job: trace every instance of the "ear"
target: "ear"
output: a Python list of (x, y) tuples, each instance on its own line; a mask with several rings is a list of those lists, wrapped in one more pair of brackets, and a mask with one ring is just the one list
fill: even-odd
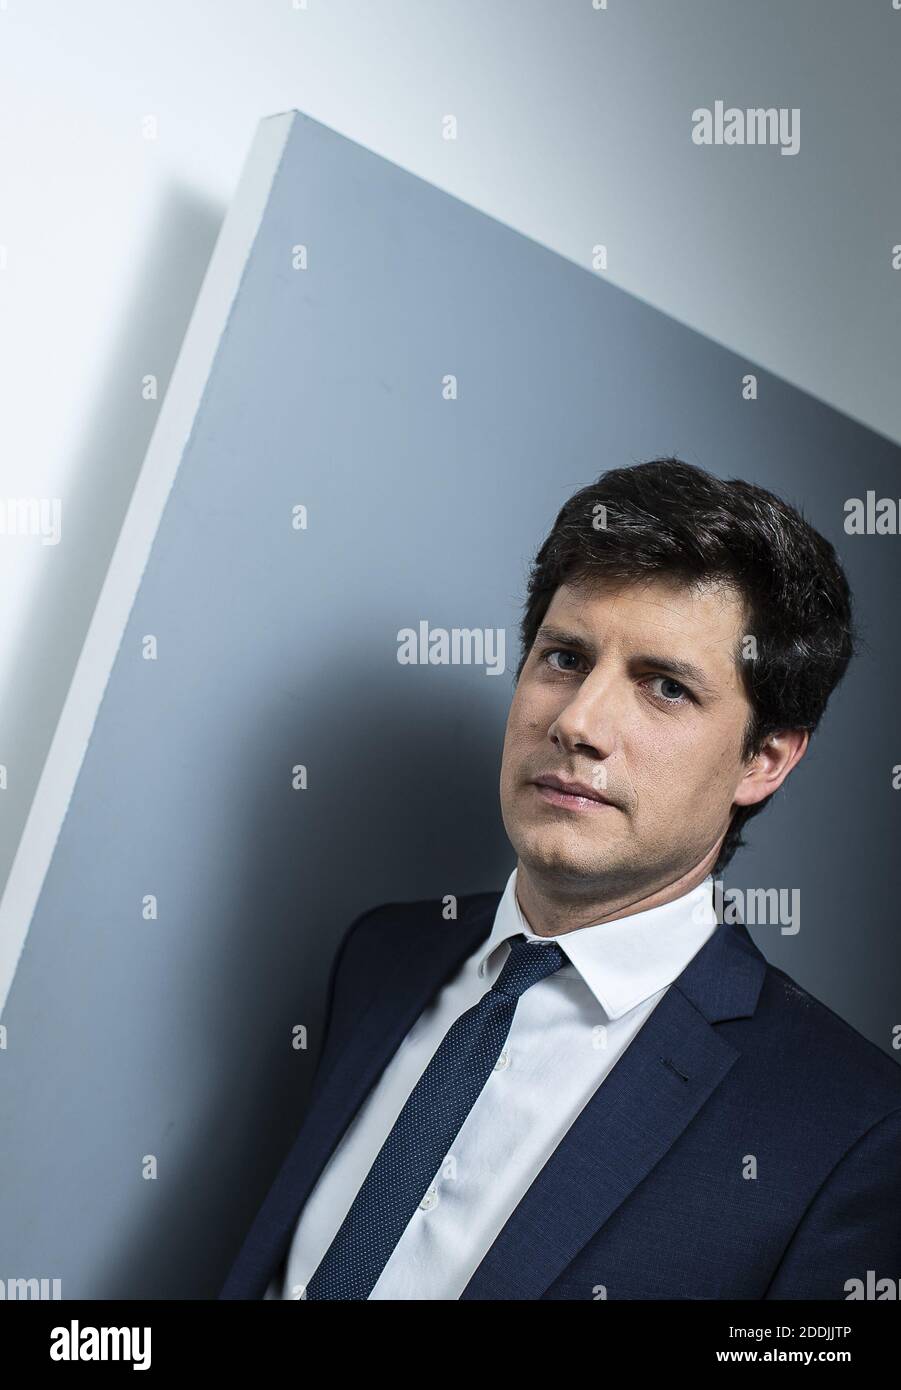
[(809, 743), (809, 734), (807, 730), (792, 729), (776, 732), (768, 737), (759, 752), (750, 759), (733, 796), (733, 805), (753, 805), (763, 800), (778, 789), (806, 751)]

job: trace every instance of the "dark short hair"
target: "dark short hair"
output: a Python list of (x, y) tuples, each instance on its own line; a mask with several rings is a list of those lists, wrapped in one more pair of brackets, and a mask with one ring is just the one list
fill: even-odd
[[(745, 603), (744, 632), (756, 638), (756, 659), (746, 659), (739, 644), (736, 660), (751, 708), (741, 754), (747, 759), (759, 751), (768, 735), (787, 729), (815, 730), (824, 712), (830, 695), (844, 674), (856, 646), (849, 584), (832, 545), (805, 520), (800, 512), (769, 491), (739, 479), (724, 480), (671, 456), (607, 472), (567, 500), (532, 563), (520, 631), (522, 650), (516, 673), (517, 682), (556, 589), (563, 583), (577, 585), (599, 581), (628, 582), (660, 577), (693, 586), (726, 581)], [(746, 822), (769, 803), (771, 796), (752, 806), (736, 809), (713, 870), (720, 873), (743, 842), (741, 831)]]

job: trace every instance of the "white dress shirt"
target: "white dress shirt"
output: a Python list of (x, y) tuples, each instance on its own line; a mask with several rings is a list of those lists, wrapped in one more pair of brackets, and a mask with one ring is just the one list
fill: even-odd
[(515, 898), (516, 869), (512, 870), (498, 906), (492, 931), (419, 1017), (344, 1134), (303, 1208), (284, 1264), (269, 1284), (263, 1299), (298, 1299), (323, 1257), (405, 1103), (451, 1025), (486, 993), (498, 978), (511, 948), (507, 939), (521, 932), (537, 946), (554, 940), (567, 956), (567, 964), (520, 995), (509, 1036), (495, 1067), (369, 1296), (374, 1300), (457, 1300), (503, 1226), (577, 1117), (670, 986), (716, 928), (711, 876), (687, 894), (662, 906), (549, 938), (534, 935)]

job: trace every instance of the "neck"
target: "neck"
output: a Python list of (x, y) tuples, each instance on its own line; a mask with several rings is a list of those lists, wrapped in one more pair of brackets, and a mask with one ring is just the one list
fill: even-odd
[(622, 889), (587, 897), (561, 893), (559, 887), (545, 882), (533, 873), (518, 858), (515, 890), (517, 902), (531, 930), (539, 936), (556, 936), (587, 926), (620, 919), (661, 906), (690, 892), (710, 873), (719, 851), (718, 844), (696, 865), (671, 882), (646, 890), (637, 890), (642, 895), (635, 897), (635, 890)]

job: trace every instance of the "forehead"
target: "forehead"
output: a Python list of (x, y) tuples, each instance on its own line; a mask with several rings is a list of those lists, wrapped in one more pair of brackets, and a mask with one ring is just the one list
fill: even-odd
[(741, 596), (730, 584), (714, 583), (694, 586), (667, 579), (656, 578), (630, 582), (590, 581), (563, 584), (556, 590), (541, 625), (566, 628), (590, 643), (603, 641), (629, 651), (651, 651), (674, 656), (691, 654), (712, 666), (733, 663), (740, 638), (744, 632), (744, 604)]

